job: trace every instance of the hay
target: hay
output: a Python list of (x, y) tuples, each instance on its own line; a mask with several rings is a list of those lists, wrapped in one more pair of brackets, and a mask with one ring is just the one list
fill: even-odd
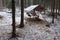
[(26, 21), (30, 23), (42, 24), (46, 23), (43, 21), (45, 20), (42, 20), (38, 18), (27, 18)]
[(44, 19), (45, 20), (33, 18), (28, 18), (26, 19), (25, 19), (27, 24), (33, 24), (42, 25), (46, 26), (47, 25), (49, 25), (50, 27), (51, 23), (47, 21)]

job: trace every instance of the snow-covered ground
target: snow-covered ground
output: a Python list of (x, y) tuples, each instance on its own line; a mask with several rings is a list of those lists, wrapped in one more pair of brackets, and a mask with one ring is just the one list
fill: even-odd
[[(55, 18), (55, 23), (53, 24), (49, 23), (51, 24), (50, 27), (46, 27), (46, 24), (49, 24), (44, 22), (46, 21), (29, 21), (25, 20), (25, 27), (23, 28), (16, 28), (16, 33), (19, 35), (18, 40), (60, 40), (60, 21), (56, 19)], [(0, 12), (0, 15), (4, 17), (1, 19), (0, 20), (0, 40), (7, 40), (11, 35), (12, 34), (8, 34), (11, 33), (12, 29), (12, 25), (11, 27), (12, 21), (12, 17), (11, 19), (12, 14), (7, 12)], [(16, 12), (16, 24), (18, 25), (20, 22), (20, 13), (22, 12), (18, 11), (20, 12)], [(43, 17), (48, 21), (46, 22), (51, 22), (52, 18), (47, 16), (48, 15), (43, 15)], [(25, 18), (28, 17), (26, 14), (24, 16)], [(18, 9), (17, 8), (17, 10), (18, 10)]]

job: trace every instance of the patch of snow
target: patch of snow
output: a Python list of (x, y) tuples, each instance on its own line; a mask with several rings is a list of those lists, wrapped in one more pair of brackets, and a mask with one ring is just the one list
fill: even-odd
[[(42, 25), (40, 24), (35, 23), (31, 22), (30, 24), (28, 21), (26, 25), (25, 23), (25, 27), (21, 29), (20, 28), (16, 28), (16, 32), (20, 37), (17, 38), (20, 40), (54, 40), (55, 37), (57, 40), (60, 40), (60, 20), (59, 22), (56, 18), (55, 20), (55, 24), (51, 25), (50, 28), (46, 27), (43, 23)], [(11, 27), (12, 21), (12, 16), (11, 18), (12, 14), (4, 12), (0, 12), (0, 15), (4, 17), (2, 20), (0, 18), (0, 39), (3, 40), (7, 39), (8, 37), (6, 36), (10, 35), (6, 33), (10, 33), (12, 30), (12, 25)], [(15, 17), (16, 21), (17, 26), (20, 22), (20, 13), (22, 12), (16, 12), (16, 19)], [(52, 18), (45, 15), (45, 19), (50, 22), (51, 22), (51, 20)], [(27, 12), (24, 12), (24, 16), (25, 18), (29, 18), (26, 13)], [(40, 15), (42, 19), (42, 17), (44, 16)], [(17, 8), (17, 10), (18, 10), (18, 9)], [(43, 27), (43, 25), (44, 25), (44, 26)]]

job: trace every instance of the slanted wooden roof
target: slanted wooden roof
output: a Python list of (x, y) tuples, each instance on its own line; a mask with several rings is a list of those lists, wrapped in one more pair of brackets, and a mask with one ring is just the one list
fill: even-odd
[(39, 5), (32, 5), (28, 7), (24, 10), (27, 12), (30, 12), (34, 10), (39, 11), (45, 10), (45, 8), (43, 6)]
[(40, 12), (44, 10), (46, 10), (44, 6), (38, 5), (38, 6), (33, 9), (33, 10), (37, 11), (41, 11)]
[(26, 8), (25, 9), (26, 12), (30, 12), (38, 6), (39, 5), (32, 5)]

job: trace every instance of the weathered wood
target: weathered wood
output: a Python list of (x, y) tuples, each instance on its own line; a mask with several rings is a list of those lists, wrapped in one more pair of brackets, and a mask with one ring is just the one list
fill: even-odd
[(44, 9), (46, 8), (40, 5), (37, 6), (37, 7), (32, 10), (39, 11), (40, 11), (40, 12), (47, 9)]
[[(36, 10), (37, 12), (41, 12), (43, 11), (46, 10), (43, 6), (40, 5), (33, 5), (25, 9), (26, 12), (29, 13), (27, 14), (29, 16), (31, 17), (31, 16), (36, 16), (37, 18), (39, 18), (39, 15), (38, 15), (39, 13), (36, 13)], [(29, 14), (29, 15), (28, 14)], [(31, 15), (30, 15), (31, 14)]]

